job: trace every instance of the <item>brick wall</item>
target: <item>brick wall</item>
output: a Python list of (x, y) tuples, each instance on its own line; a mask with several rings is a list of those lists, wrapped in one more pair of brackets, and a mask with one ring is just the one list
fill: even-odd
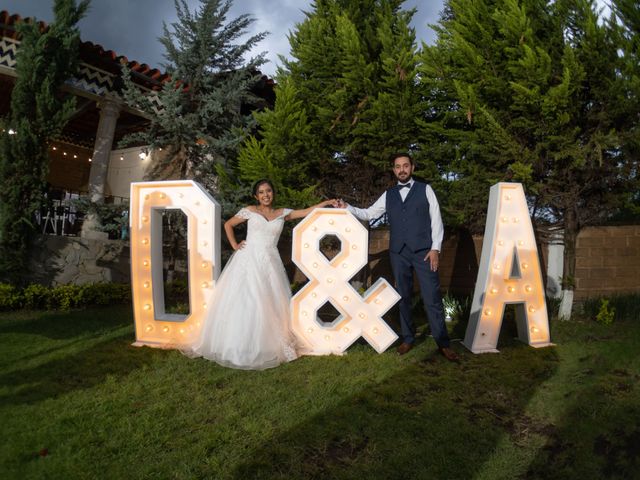
[[(640, 292), (640, 226), (623, 226), (621, 227), (592, 227), (584, 229), (578, 237), (576, 268), (576, 300), (580, 300), (593, 296), (629, 292)], [(442, 292), (471, 295), (475, 286), (482, 247), (483, 236), (473, 236), (464, 231), (446, 231), (440, 259), (440, 276)], [(388, 230), (371, 230), (369, 241), (369, 263), (361, 272), (360, 279), (369, 285), (378, 278), (383, 277), (393, 284), (393, 277), (389, 260), (388, 247)], [(291, 263), (290, 256), (291, 243), (285, 242), (279, 246), (290, 277), (296, 282), (305, 283), (307, 278)], [(543, 278), (546, 282), (548, 250), (546, 245), (540, 244), (538, 246)]]
[(576, 285), (575, 298), (578, 300), (593, 296), (604, 295), (627, 292), (640, 292), (640, 226), (608, 226), (606, 227), (592, 227), (586, 228), (578, 235), (576, 254)]

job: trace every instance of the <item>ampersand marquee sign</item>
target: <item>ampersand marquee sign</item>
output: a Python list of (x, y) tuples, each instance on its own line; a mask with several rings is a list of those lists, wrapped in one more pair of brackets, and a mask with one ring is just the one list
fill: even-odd
[(510, 303), (515, 305), (518, 336), (520, 340), (534, 347), (543, 347), (551, 345), (544, 289), (536, 242), (522, 185), (518, 183), (499, 183), (491, 187), (483, 246), (470, 317), (463, 344), (474, 353), (497, 352), (496, 348), (505, 306)]
[[(326, 208), (316, 209), (294, 228), (293, 235), (292, 259), (310, 280), (292, 299), (291, 306), (292, 328), (298, 338), (304, 341), (314, 354), (340, 354), (362, 335), (380, 354), (387, 349), (398, 337), (382, 319), (382, 315), (398, 301), (400, 296), (387, 281), (381, 278), (366, 291), (363, 298), (348, 282), (368, 261), (368, 231), (349, 211)], [(341, 242), (341, 250), (331, 261), (319, 249), (321, 238), (334, 234)], [(328, 301), (341, 315), (331, 323), (322, 323), (316, 313)]]

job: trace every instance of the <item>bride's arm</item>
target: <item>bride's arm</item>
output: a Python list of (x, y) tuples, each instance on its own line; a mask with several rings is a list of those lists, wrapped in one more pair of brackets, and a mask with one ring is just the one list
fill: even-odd
[(234, 228), (238, 225), (248, 220), (238, 216), (234, 216), (225, 222), (224, 227), (225, 232), (229, 242), (231, 245), (234, 251), (240, 249), (245, 245), (245, 241), (237, 242), (235, 237)]
[(292, 220), (305, 217), (310, 213), (316, 208), (323, 208), (328, 206), (332, 206), (337, 207), (337, 200), (331, 199), (332, 200), (327, 200), (305, 209), (291, 211), (285, 218), (285, 220)]

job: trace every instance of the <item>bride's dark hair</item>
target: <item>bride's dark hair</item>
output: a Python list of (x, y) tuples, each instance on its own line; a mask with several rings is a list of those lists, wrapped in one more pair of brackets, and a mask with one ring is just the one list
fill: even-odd
[(252, 188), (252, 192), (253, 196), (257, 195), (258, 190), (260, 186), (264, 184), (268, 184), (271, 188), (275, 195), (276, 191), (274, 187), (272, 182), (268, 179), (264, 178), (255, 182)]

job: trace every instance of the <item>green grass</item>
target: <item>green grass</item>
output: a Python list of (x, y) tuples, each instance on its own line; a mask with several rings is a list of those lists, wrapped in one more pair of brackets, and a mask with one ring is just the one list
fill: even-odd
[(553, 347), (535, 350), (512, 339), (507, 325), (500, 340), (500, 354), (473, 355), (457, 343), (453, 347), (461, 356), (461, 364), (448, 363), (436, 353), (434, 342), (428, 338), (402, 358), (392, 349), (379, 356), (368, 344), (355, 344), (344, 357), (309, 357), (263, 372), (229, 370), (202, 359), (192, 360), (175, 351), (131, 347), (134, 329), (129, 307), (115, 307), (58, 314), (38, 312), (16, 312), (0, 314), (0, 479), (56, 478), (251, 479), (551, 479), (640, 478), (640, 320), (623, 320), (606, 327), (587, 320), (552, 324)]

